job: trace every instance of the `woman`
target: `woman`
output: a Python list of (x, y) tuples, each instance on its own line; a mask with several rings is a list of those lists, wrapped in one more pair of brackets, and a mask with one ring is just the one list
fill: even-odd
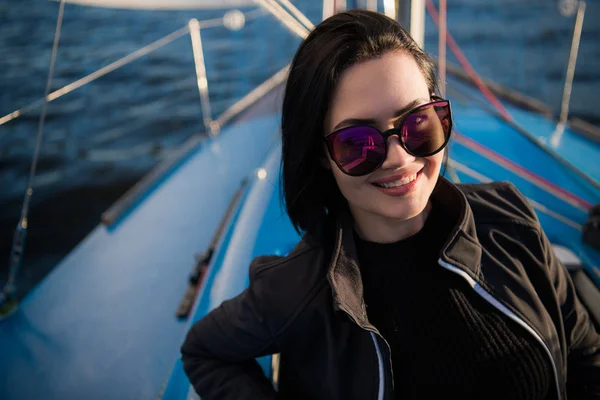
[[(316, 27), (298, 49), (291, 66), (282, 109), (283, 187), (288, 215), (304, 238), (287, 257), (258, 257), (250, 267), (250, 285), (241, 295), (224, 303), (192, 327), (182, 347), (182, 359), (187, 376), (203, 399), (426, 399), (444, 395), (465, 399), (567, 399), (588, 399), (600, 397), (600, 338), (575, 294), (567, 273), (554, 255), (533, 210), (516, 188), (508, 183), (455, 186), (440, 176), (452, 125), (450, 102), (437, 97), (434, 65), (403, 28), (385, 16), (367, 11), (352, 11), (333, 16)], [(272, 353), (281, 353), (278, 393), (263, 374), (254, 358)]]

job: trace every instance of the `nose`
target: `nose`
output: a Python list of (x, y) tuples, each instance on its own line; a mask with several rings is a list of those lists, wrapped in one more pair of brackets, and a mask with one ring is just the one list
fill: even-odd
[(388, 149), (387, 150), (386, 158), (381, 166), (382, 169), (398, 169), (407, 165), (408, 165), (416, 160), (416, 157), (406, 152), (407, 151), (403, 148), (397, 135), (391, 135), (387, 140)]

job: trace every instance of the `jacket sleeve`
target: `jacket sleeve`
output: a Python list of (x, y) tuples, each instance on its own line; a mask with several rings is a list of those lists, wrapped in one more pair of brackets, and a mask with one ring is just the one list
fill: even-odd
[(583, 400), (600, 399), (600, 336), (596, 330), (587, 311), (578, 298), (571, 278), (567, 270), (556, 256), (544, 232), (540, 229), (542, 242), (546, 256), (550, 274), (559, 302), (563, 319), (567, 349), (567, 391), (569, 400)]
[(270, 381), (264, 374), (255, 358), (261, 356), (278, 352), (272, 335), (264, 320), (256, 293), (256, 283), (251, 269), (251, 281), (249, 287), (236, 297), (226, 301), (192, 326), (181, 348), (183, 367), (190, 381), (203, 400), (254, 399), (276, 399), (276, 393)]

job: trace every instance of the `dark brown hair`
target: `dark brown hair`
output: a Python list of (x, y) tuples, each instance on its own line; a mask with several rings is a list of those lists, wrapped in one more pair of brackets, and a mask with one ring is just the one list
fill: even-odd
[(324, 168), (321, 161), (325, 155), (323, 149), (323, 125), (335, 87), (342, 72), (354, 64), (377, 58), (391, 51), (403, 52), (411, 55), (415, 60), (427, 83), (430, 93), (436, 93), (437, 82), (434, 64), (431, 59), (416, 43), (405, 29), (397, 22), (382, 14), (364, 10), (353, 10), (334, 15), (318, 25), (301, 44), (292, 61), (285, 91), (282, 109), (282, 190), (288, 215), (296, 230), (301, 234), (308, 233), (315, 237), (320, 237), (326, 220), (347, 204), (338, 187), (331, 171)]

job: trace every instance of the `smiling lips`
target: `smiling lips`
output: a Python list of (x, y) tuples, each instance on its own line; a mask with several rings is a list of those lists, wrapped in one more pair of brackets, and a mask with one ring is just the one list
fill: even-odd
[(384, 188), (392, 188), (406, 185), (412, 182), (417, 179), (418, 175), (421, 170), (420, 170), (410, 175), (396, 175), (384, 178), (371, 183), (375, 185)]

